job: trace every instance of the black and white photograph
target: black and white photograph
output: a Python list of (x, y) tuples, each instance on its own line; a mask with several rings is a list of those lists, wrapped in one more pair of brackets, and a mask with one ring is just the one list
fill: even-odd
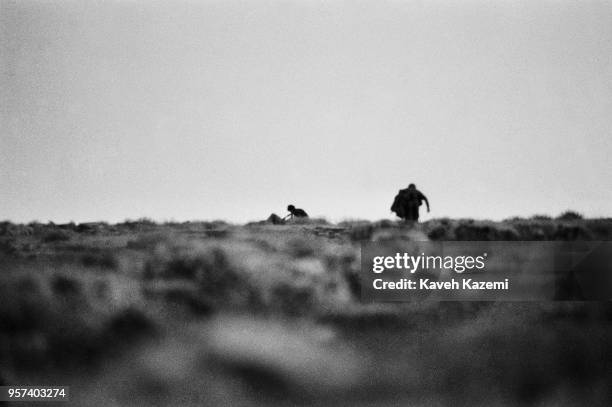
[(612, 406), (612, 40), (612, 0), (0, 0), (0, 405), (112, 406), (350, 406)]

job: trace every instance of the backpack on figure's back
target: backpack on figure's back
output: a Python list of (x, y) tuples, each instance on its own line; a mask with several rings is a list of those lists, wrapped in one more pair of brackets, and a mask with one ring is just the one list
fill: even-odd
[(396, 196), (395, 195), (394, 201), (391, 207), (391, 211), (396, 213), (398, 217), (403, 218), (404, 218), (406, 214), (405, 209), (406, 200), (402, 190), (400, 190)]

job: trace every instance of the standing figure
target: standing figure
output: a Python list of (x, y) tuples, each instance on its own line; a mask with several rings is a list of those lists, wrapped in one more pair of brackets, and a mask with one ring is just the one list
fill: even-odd
[(390, 210), (397, 214), (397, 216), (408, 221), (418, 221), (419, 215), (419, 208), (424, 200), (427, 206), (427, 212), (430, 212), (430, 208), (428, 200), (423, 193), (416, 189), (415, 184), (410, 184), (408, 188), (400, 190), (396, 196)]

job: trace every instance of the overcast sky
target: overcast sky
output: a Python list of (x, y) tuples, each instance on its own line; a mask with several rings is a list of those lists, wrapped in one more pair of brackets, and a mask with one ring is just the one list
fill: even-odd
[(23, 1), (0, 0), (0, 218), (16, 221), (120, 221), (127, 218), (149, 217), (159, 220), (222, 219), (239, 222), (266, 218), (272, 211), (284, 216), (287, 203), (304, 208), (312, 215), (338, 220), (345, 218), (392, 218), (389, 208), (397, 191), (413, 181), (430, 199), (433, 212), (424, 218), (448, 216), (501, 219), (516, 215), (557, 214), (569, 207), (590, 216), (612, 216), (612, 2), (368, 1)]

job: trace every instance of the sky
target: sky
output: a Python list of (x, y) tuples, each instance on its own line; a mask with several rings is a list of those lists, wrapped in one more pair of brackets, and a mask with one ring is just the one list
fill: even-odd
[(118, 221), (147, 217), (160, 221), (222, 219), (235, 222), (265, 219), (272, 211), (284, 217), (288, 203), (330, 220), (395, 218), (389, 209), (397, 191), (412, 182), (430, 199), (431, 211), (422, 218), (463, 217), (494, 219), (541, 214), (556, 215), (569, 208), (591, 217), (612, 216), (612, 1), (311, 1), (62, 1), (0, 0), (0, 218), (18, 222)]

